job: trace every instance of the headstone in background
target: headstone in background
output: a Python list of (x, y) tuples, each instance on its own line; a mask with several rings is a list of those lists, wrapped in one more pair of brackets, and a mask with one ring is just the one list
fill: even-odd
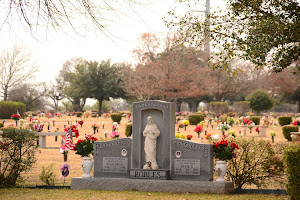
[(191, 141), (179, 139), (173, 139), (171, 145), (171, 179), (180, 180), (190, 180), (209, 181), (213, 181), (213, 144), (206, 144), (196, 143)]
[(95, 147), (94, 156), (94, 177), (99, 177), (122, 178), (129, 178), (129, 171), (131, 167), (131, 154), (132, 140), (129, 138), (124, 138), (122, 139), (117, 139), (110, 141), (99, 142), (95, 142), (94, 147)]
[(143, 135), (143, 131), (147, 123), (147, 119), (150, 115), (157, 126), (160, 132), (160, 137), (158, 137), (156, 147), (156, 156), (158, 167), (158, 169), (170, 170), (170, 145), (171, 141), (175, 136), (175, 103), (161, 101), (152, 100), (134, 103), (133, 104), (133, 124), (132, 129), (133, 137), (132, 160), (132, 169), (142, 169), (146, 162), (145, 158), (144, 143), (145, 139)]

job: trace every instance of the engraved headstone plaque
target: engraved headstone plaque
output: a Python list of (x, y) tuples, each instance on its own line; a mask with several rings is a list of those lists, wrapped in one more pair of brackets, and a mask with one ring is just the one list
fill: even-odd
[(129, 178), (129, 171), (131, 168), (131, 152), (132, 140), (129, 138), (121, 138), (123, 139), (118, 139), (110, 141), (100, 142), (95, 142), (94, 147), (94, 177), (127, 178)]
[[(173, 139), (171, 143), (171, 179), (184, 180), (192, 180), (209, 181), (213, 180), (213, 144), (206, 144), (198, 143), (186, 140), (178, 139)], [(180, 156), (178, 156), (178, 152), (180, 152)]]

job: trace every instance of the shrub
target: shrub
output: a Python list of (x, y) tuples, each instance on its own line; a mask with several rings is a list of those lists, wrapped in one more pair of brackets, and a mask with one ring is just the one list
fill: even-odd
[(30, 169), (35, 162), (35, 154), (37, 146), (35, 141), (34, 132), (29, 131), (25, 129), (18, 129), (10, 127), (11, 128), (1, 128), (0, 136), (2, 139), (0, 142), (0, 159), (1, 157), (0, 164), (1, 168), (0, 173), (0, 186), (12, 186), (16, 185), (16, 181), (20, 178), (20, 174)]
[[(246, 139), (242, 138), (238, 138), (234, 140), (240, 149), (236, 151), (236, 157), (229, 161), (228, 162), (228, 168), (227, 173), (232, 181), (234, 182), (234, 187), (241, 190), (244, 185), (249, 185), (253, 184), (259, 187), (263, 186), (267, 177), (271, 177), (273, 178), (277, 175), (279, 176), (283, 174), (283, 150), (281, 150), (274, 145), (271, 145), (269, 141), (260, 140), (256, 140), (253, 138)], [(270, 167), (276, 169), (274, 170), (270, 170)]]
[(252, 120), (255, 124), (256, 125), (260, 125), (260, 117), (258, 116), (252, 116), (248, 118), (250, 119), (248, 120)]
[(76, 117), (81, 117), (82, 116), (82, 112), (77, 112), (75, 113)]
[(288, 179), (286, 187), (287, 187), (287, 192), (290, 196), (292, 200), (300, 199), (300, 181), (299, 183), (300, 177), (300, 145), (299, 143), (295, 143), (291, 145), (290, 145), (285, 148), (284, 155), (284, 161), (286, 169), (287, 179)]
[(96, 118), (97, 117), (97, 113), (93, 113), (90, 115), (92, 118)]
[(113, 113), (110, 115), (113, 122), (115, 122), (120, 123), (120, 122), (122, 118), (122, 114), (120, 113)]
[(278, 122), (281, 126), (288, 125), (292, 123), (292, 117), (284, 116), (280, 117), (278, 117)]
[(218, 115), (225, 114), (223, 113), (228, 113), (229, 106), (227, 102), (210, 102), (209, 107), (210, 111)]
[(26, 105), (20, 102), (2, 101), (0, 103), (0, 119), (9, 119), (12, 114), (16, 114), (18, 112), (22, 114), (26, 111)]
[(130, 137), (132, 134), (132, 123), (130, 123), (126, 125), (125, 133), (126, 137)]
[(247, 97), (247, 101), (251, 102), (250, 103), (250, 108), (258, 112), (270, 110), (273, 106), (274, 102), (272, 98), (266, 91), (262, 90), (255, 90)]
[(56, 178), (54, 173), (52, 169), (52, 168), (54, 164), (55, 163), (51, 163), (50, 166), (49, 166), (45, 169), (44, 165), (43, 168), (43, 169), (40, 175), (39, 176), (40, 180), (48, 186), (54, 186), (55, 184), (55, 182)]
[(204, 115), (200, 114), (192, 114), (190, 115), (189, 115), (188, 119), (191, 125), (196, 125), (200, 122), (204, 120)]
[(292, 141), (290, 132), (298, 132), (299, 128), (298, 126), (288, 125), (284, 126), (282, 128), (283, 135), (288, 141)]

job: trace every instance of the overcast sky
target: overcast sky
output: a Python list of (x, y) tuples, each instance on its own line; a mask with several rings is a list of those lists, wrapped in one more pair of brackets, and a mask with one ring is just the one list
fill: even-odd
[[(36, 77), (36, 81), (54, 81), (55, 77), (65, 61), (73, 57), (82, 57), (88, 60), (95, 60), (99, 61), (111, 58), (113, 63), (114, 62), (130, 61), (132, 59), (131, 52), (134, 47), (138, 44), (137, 39), (141, 33), (148, 32), (153, 32), (159, 35), (166, 33), (167, 29), (164, 24), (163, 17), (168, 15), (167, 12), (171, 10), (175, 5), (174, 0), (153, 0), (153, 3), (144, 7), (138, 7), (134, 10), (129, 10), (125, 17), (121, 16), (115, 18), (115, 22), (111, 23), (108, 28), (110, 32), (114, 35), (110, 38), (98, 32), (92, 32), (86, 37), (82, 37), (73, 33), (69, 34), (65, 34), (60, 31), (49, 30), (46, 32), (39, 33), (39, 39), (33, 38), (29, 31), (17, 23), (13, 24), (13, 29), (8, 30), (4, 29), (0, 29), (0, 49), (9, 48), (15, 43), (22, 43), (28, 50), (32, 52), (32, 57), (36, 59), (39, 66), (39, 73)], [(214, 8), (224, 3), (224, 0), (211, 0), (211, 7)], [(205, 0), (203, 0), (203, 5), (198, 8), (204, 10)]]

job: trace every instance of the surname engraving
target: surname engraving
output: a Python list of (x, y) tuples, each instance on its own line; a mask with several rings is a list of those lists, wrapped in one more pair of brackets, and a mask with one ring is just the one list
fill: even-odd
[(108, 172), (123, 173), (127, 173), (128, 169), (128, 158), (118, 157), (103, 157), (103, 172)]
[(174, 166), (174, 174), (183, 175), (200, 175), (200, 160), (198, 159), (175, 159)]

